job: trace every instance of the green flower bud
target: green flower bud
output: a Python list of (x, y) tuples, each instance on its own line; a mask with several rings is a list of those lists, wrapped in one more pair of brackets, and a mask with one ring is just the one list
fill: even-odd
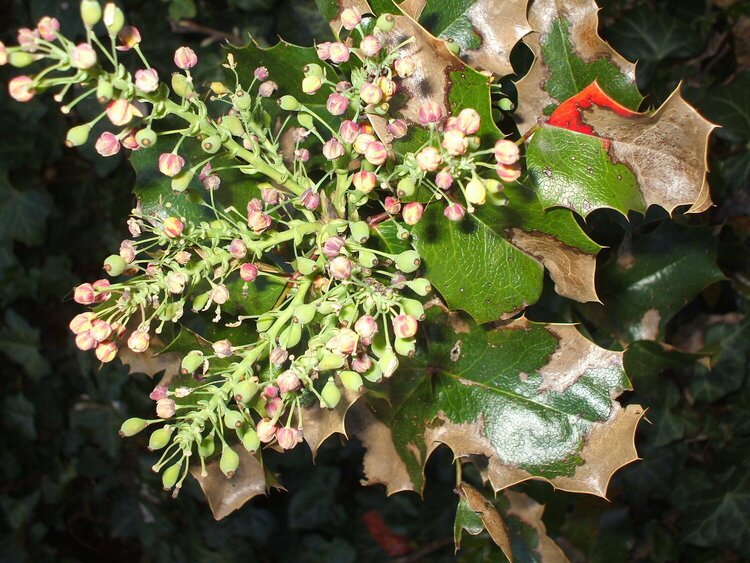
[(212, 135), (203, 140), (201, 146), (204, 151), (209, 154), (214, 154), (218, 151), (221, 146), (221, 138), (217, 135)]
[(344, 305), (339, 312), (338, 318), (341, 323), (346, 325), (350, 325), (356, 321), (359, 316), (358, 311), (358, 307), (353, 303), (349, 303)]
[(162, 476), (162, 482), (164, 490), (169, 490), (174, 487), (178, 480), (183, 462), (184, 461), (180, 460), (163, 471)]
[(244, 448), (249, 452), (253, 453), (257, 451), (260, 446), (260, 440), (257, 433), (255, 429), (249, 428), (245, 433), (242, 439), (242, 443)]
[(267, 331), (271, 328), (274, 323), (276, 319), (274, 315), (266, 314), (260, 316), (256, 322), (256, 327), (258, 332), (262, 333)]
[(305, 275), (309, 275), (319, 269), (315, 261), (305, 257), (299, 257), (296, 261), (296, 268), (301, 274)]
[(386, 32), (392, 30), (395, 24), (395, 19), (393, 15), (389, 14), (383, 14), (376, 20), (376, 27)]
[(69, 147), (76, 147), (84, 144), (87, 142), (92, 126), (88, 122), (87, 124), (79, 125), (74, 127), (69, 130), (66, 136), (65, 145)]
[(412, 179), (408, 178), (403, 178), (398, 182), (397, 187), (397, 195), (402, 198), (412, 196), (416, 191), (416, 184)]
[(151, 435), (149, 441), (148, 449), (151, 451), (159, 450), (165, 447), (168, 443), (172, 434), (172, 428), (168, 426), (165, 426), (154, 431)]
[(292, 323), (282, 331), (279, 337), (279, 343), (282, 348), (288, 349), (294, 347), (300, 342), (302, 334), (302, 325), (298, 323)]
[(416, 350), (415, 339), (406, 339), (396, 338), (394, 344), (395, 349), (396, 353), (402, 356), (406, 356), (410, 357), (414, 355)]
[(204, 356), (202, 352), (198, 350), (195, 350), (188, 353), (183, 359), (181, 365), (181, 370), (183, 374), (192, 374), (199, 368), (203, 365), (204, 361)]
[(298, 111), (301, 107), (300, 102), (294, 97), (290, 95), (283, 95), (279, 100), (279, 105), (283, 110), (292, 111)]
[(379, 263), (375, 254), (368, 250), (363, 250), (358, 253), (358, 259), (361, 265), (367, 268), (373, 268)]
[(251, 104), (252, 100), (250, 94), (244, 91), (238, 91), (233, 98), (233, 103), (235, 108), (241, 111), (248, 110)]
[(445, 43), (449, 51), (453, 54), (457, 56), (459, 55), (460, 51), (460, 45), (453, 40), (449, 39), (444, 42)]
[(419, 255), (415, 250), (408, 250), (395, 256), (394, 260), (398, 269), (405, 273), (410, 273), (417, 270), (421, 262)]
[(329, 352), (325, 352), (322, 356), (318, 363), (317, 367), (318, 371), (325, 371), (342, 368), (344, 364), (344, 357)]
[(333, 377), (329, 377), (321, 392), (321, 397), (325, 405), (329, 408), (335, 408), (341, 399), (341, 393), (335, 382)]
[(429, 281), (425, 278), (416, 278), (416, 279), (406, 282), (406, 285), (416, 293), (421, 296), (425, 296), (432, 291), (432, 287)]
[(171, 179), (171, 187), (173, 191), (181, 193), (185, 191), (189, 186), (194, 176), (194, 171), (187, 169), (182, 171)]
[(172, 89), (175, 93), (177, 95), (181, 97), (187, 97), (191, 94), (193, 90), (191, 82), (189, 82), (186, 76), (180, 73), (173, 73), (171, 79), (171, 83)]
[(425, 316), (423, 304), (419, 301), (415, 299), (403, 298), (401, 299), (400, 304), (405, 314), (414, 316), (417, 320), (423, 320)]
[(114, 37), (120, 32), (124, 25), (125, 21), (125, 16), (121, 9), (109, 2), (105, 7), (104, 20), (105, 26), (110, 36)]
[(8, 61), (12, 66), (18, 68), (22, 68), (27, 66), (34, 62), (34, 56), (28, 52), (22, 51), (18, 51), (16, 52), (10, 53)]
[(319, 65), (315, 63), (310, 63), (305, 66), (304, 71), (306, 76), (315, 76), (322, 77), (324, 74), (323, 68)]
[(203, 309), (206, 305), (208, 301), (209, 297), (209, 292), (207, 292), (193, 297), (192, 311), (197, 312)]
[(325, 300), (318, 303), (317, 308), (319, 313), (326, 316), (334, 312), (335, 308), (333, 302)]
[(347, 389), (356, 392), (360, 391), (363, 385), (362, 377), (355, 371), (346, 370), (339, 373), (339, 377), (343, 386)]
[(315, 305), (311, 304), (304, 304), (297, 307), (294, 311), (293, 319), (300, 324), (303, 325), (307, 324), (312, 321), (317, 311)]
[(214, 454), (215, 448), (215, 441), (213, 437), (204, 437), (198, 445), (198, 452), (200, 456), (205, 458), (209, 457)]
[(239, 465), (239, 456), (230, 446), (224, 446), (221, 454), (219, 466), (222, 472), (227, 478), (231, 478), (233, 476)]
[(369, 239), (370, 233), (370, 229), (368, 224), (364, 221), (357, 221), (349, 225), (351, 236), (355, 241), (361, 244), (365, 243)]
[(105, 259), (103, 269), (107, 272), (109, 276), (114, 277), (118, 276), (124, 272), (128, 265), (124, 259), (119, 255), (113, 255), (115, 254), (109, 256)]
[(147, 427), (150, 423), (146, 420), (141, 418), (131, 418), (124, 421), (120, 429), (119, 434), (122, 437), (130, 437), (140, 432)]
[(383, 373), (380, 367), (377, 362), (374, 362), (369, 370), (366, 371), (363, 375), (366, 380), (373, 382), (377, 382), (381, 381), (383, 377)]
[(258, 383), (250, 379), (245, 379), (240, 381), (233, 386), (234, 399), (239, 403), (246, 404), (256, 396), (259, 387)]
[(101, 6), (97, 0), (82, 0), (80, 4), (80, 12), (81, 18), (86, 28), (89, 29), (93, 28), (101, 19), (102, 15), (102, 10)]
[(378, 362), (378, 365), (382, 371), (384, 377), (391, 377), (398, 367), (399, 363), (398, 359), (396, 355), (392, 349), (387, 349), (381, 356)]
[(243, 415), (238, 411), (229, 409), (225, 412), (224, 419), (224, 423), (226, 427), (233, 430), (241, 427), (244, 421)]
[(104, 104), (108, 102), (113, 98), (114, 94), (113, 90), (113, 86), (111, 82), (103, 78), (100, 78), (97, 84), (96, 97), (100, 104)]
[(222, 117), (221, 122), (221, 126), (226, 130), (233, 136), (241, 136), (245, 133), (241, 120), (237, 116), (233, 115), (230, 115)]
[(135, 137), (137, 143), (142, 147), (147, 148), (154, 145), (157, 140), (157, 136), (156, 132), (149, 128), (145, 128), (138, 131)]
[(297, 120), (300, 125), (305, 128), (309, 130), (315, 130), (313, 119), (310, 114), (304, 113), (299, 113), (297, 116)]
[(506, 111), (510, 111), (514, 109), (514, 105), (510, 99), (508, 98), (501, 98), (498, 102), (498, 106), (501, 110)]

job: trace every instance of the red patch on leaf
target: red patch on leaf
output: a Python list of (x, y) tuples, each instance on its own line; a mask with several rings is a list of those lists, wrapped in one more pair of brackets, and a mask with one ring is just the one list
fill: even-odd
[(619, 115), (626, 117), (639, 115), (618, 103), (602, 90), (596, 80), (579, 93), (560, 104), (549, 118), (548, 124), (593, 136), (598, 136), (593, 128), (584, 122), (583, 115), (583, 110), (589, 108), (593, 105), (610, 109)]
[(376, 510), (371, 510), (363, 515), (363, 519), (371, 536), (389, 556), (394, 557), (406, 555), (412, 551), (411, 545), (408, 539), (404, 536), (396, 533), (389, 529), (380, 513)]

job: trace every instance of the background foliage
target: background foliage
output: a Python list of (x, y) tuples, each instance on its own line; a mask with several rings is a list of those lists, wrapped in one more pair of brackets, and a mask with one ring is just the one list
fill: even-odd
[[(90, 355), (76, 351), (65, 325), (79, 308), (70, 301), (70, 288), (81, 280), (96, 278), (102, 260), (125, 234), (123, 219), (132, 205), (133, 172), (123, 158), (97, 159), (91, 150), (65, 150), (60, 142), (74, 117), (63, 117), (48, 98), (17, 105), (0, 91), (0, 283), (0, 353), (4, 353), (0, 450), (1, 561), (137, 561), (313, 561), (452, 560), (452, 523), (457, 499), (447, 449), (431, 458), (424, 500), (409, 492), (386, 497), (382, 486), (360, 487), (362, 447), (354, 440), (341, 447), (336, 437), (323, 445), (312, 468), (309, 452), (301, 447), (275, 460), (288, 492), (255, 499), (232, 516), (215, 523), (194, 481), (175, 501), (160, 492), (143, 439), (120, 440), (116, 433), (123, 418), (148, 411), (152, 382), (117, 365), (100, 368)], [(681, 80), (685, 97), (722, 128), (712, 136), (710, 182), (717, 206), (707, 213), (667, 223), (656, 209), (627, 223), (614, 212), (599, 210), (587, 217), (587, 230), (595, 241), (610, 248), (601, 253), (598, 286), (605, 307), (577, 304), (556, 296), (548, 279), (542, 300), (528, 312), (532, 320), (579, 321), (595, 342), (617, 350), (630, 344), (625, 361), (636, 390), (626, 400), (651, 408), (637, 436), (642, 461), (621, 470), (610, 485), (609, 500), (557, 492), (539, 482), (517, 487), (544, 504), (547, 530), (573, 561), (738, 561), (750, 558), (750, 423), (749, 354), (750, 230), (750, 48), (744, 39), (750, 31), (750, 2), (744, 1), (601, 0), (602, 36), (629, 60), (638, 60), (638, 83), (647, 107), (657, 107)], [(305, 46), (329, 33), (312, 0), (232, 0), (209, 2), (178, 0), (159, 2), (123, 2), (156, 64), (166, 68), (175, 46), (192, 44), (203, 61), (200, 72), (219, 74), (220, 41), (251, 34), (271, 45), (278, 35)], [(75, 3), (12, 0), (0, 3), (4, 17), (0, 39), (10, 44), (17, 29), (50, 13), (68, 30), (78, 25)], [(460, 560), (482, 561), (495, 552), (488, 535), (464, 536)], [(645, 300), (659, 311), (659, 323), (642, 330)], [(512, 56), (516, 70), (522, 74), (530, 59), (521, 45)], [(3, 66), (0, 81), (6, 82), (11, 73)]]

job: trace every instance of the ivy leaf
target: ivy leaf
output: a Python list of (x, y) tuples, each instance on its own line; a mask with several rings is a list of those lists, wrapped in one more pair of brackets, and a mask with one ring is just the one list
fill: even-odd
[(473, 535), (477, 535), (486, 529), (494, 543), (499, 547), (508, 560), (513, 561), (509, 535), (505, 525), (495, 506), (473, 487), (465, 483), (461, 483), (458, 488), (459, 500), (454, 526), (454, 541), (456, 552), (460, 549), (460, 540), (464, 529)]
[(712, 231), (681, 226), (669, 221), (665, 221), (652, 231), (624, 242), (612, 260), (599, 269), (597, 280), (603, 305), (591, 303), (578, 306), (583, 314), (599, 328), (618, 337), (624, 342), (632, 342), (636, 340), (657, 340), (663, 337), (666, 324), (674, 315), (709, 285), (726, 278), (716, 265), (717, 243)]
[(635, 66), (616, 53), (598, 34), (598, 8), (594, 0), (532, 0), (529, 9), (529, 21), (534, 32), (524, 38), (524, 42), (533, 51), (536, 58), (529, 72), (517, 83), (518, 95), (518, 107), (514, 116), (522, 129), (528, 129), (544, 114), (549, 115), (559, 103), (577, 94), (596, 79), (607, 94), (630, 109), (638, 109), (642, 99), (635, 83)]
[(422, 6), (418, 6), (419, 12), (413, 11), (408, 14), (416, 20), (434, 36), (453, 41), (461, 47), (460, 56), (467, 64), (476, 69), (487, 70), (501, 76), (512, 73), (513, 69), (510, 63), (510, 52), (519, 40), (531, 30), (526, 17), (527, 0), (512, 0), (500, 3), (493, 0), (429, 0)]
[(484, 205), (461, 222), (447, 221), (439, 205), (428, 206), (422, 219), (413, 230), (417, 248), (424, 262), (425, 275), (441, 293), (450, 308), (464, 310), (480, 323), (507, 317), (538, 300), (542, 287), (543, 267), (548, 269), (560, 294), (581, 301), (597, 300), (594, 284), (595, 259), (600, 247), (586, 236), (568, 210), (552, 210), (545, 213), (531, 192), (517, 185), (507, 187), (504, 193), (510, 202), (505, 206)]
[(446, 316), (431, 309), (418, 355), (404, 362), (397, 376), (387, 382), (392, 404), (374, 403), (376, 415), (389, 429), (397, 457), (380, 448), (379, 457), (389, 454), (387, 461), (372, 459), (372, 450), (365, 455), (365, 470), (369, 463), (388, 463), (390, 474), (400, 476), (396, 469), (405, 470), (414, 490), (422, 491), (424, 483), (423, 467), (432, 452), (441, 443), (448, 445), (456, 457), (482, 460), (479, 470), (496, 491), (530, 478), (542, 478), (561, 489), (604, 496), (610, 477), (617, 469), (637, 458), (633, 441), (634, 430), (644, 411), (638, 405), (623, 409), (611, 399), (630, 386), (622, 368), (622, 354), (605, 350), (585, 339), (572, 325), (543, 325), (521, 318), (493, 330), (465, 322), (460, 334), (454, 332)]
[(708, 184), (706, 158), (709, 135), (715, 126), (706, 120), (675, 91), (665, 103), (652, 114), (631, 112), (614, 103), (601, 88), (595, 81), (572, 100), (561, 105), (549, 121), (562, 127), (547, 125), (535, 132), (528, 145), (527, 162), (529, 173), (544, 207), (565, 206), (585, 216), (596, 208), (607, 207), (615, 209), (626, 215), (629, 210), (643, 212), (651, 205), (659, 205), (671, 213), (678, 205), (692, 205), (688, 212), (702, 212), (712, 205)]

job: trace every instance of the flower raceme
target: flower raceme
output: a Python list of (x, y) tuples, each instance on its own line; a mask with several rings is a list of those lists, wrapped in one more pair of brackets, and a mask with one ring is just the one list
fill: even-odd
[[(323, 408), (336, 408), (344, 389), (361, 394), (364, 385), (398, 376), (399, 358), (420, 352), (417, 340), (429, 281), (419, 276), (420, 257), (411, 244), (411, 228), (421, 222), (428, 205), (442, 206), (445, 220), (460, 221), (478, 205), (502, 204), (502, 183), (516, 181), (521, 171), (518, 144), (502, 139), (491, 148), (479, 146), (484, 117), (471, 107), (450, 116), (438, 101), (426, 101), (418, 110), (415, 124), (390, 107), (399, 96), (409, 95), (401, 81), (418, 72), (418, 61), (388, 39), (395, 20), (382, 16), (364, 34), (363, 15), (350, 7), (341, 13), (342, 26), (351, 33), (340, 41), (316, 45), (317, 58), (301, 68), (296, 91), (280, 90), (271, 67), (241, 68), (230, 50), (224, 63), (235, 83), (213, 82), (205, 96), (190, 74), (200, 61), (194, 50), (184, 45), (175, 51), (171, 79), (148, 64), (140, 33), (115, 5), (83, 0), (81, 18), (91, 37), (101, 29), (118, 43), (115, 52), (99, 52), (97, 40), (76, 44), (64, 38), (58, 21), (44, 17), (34, 29), (20, 30), (17, 46), (0, 45), (0, 64), (47, 64), (75, 70), (52, 79), (43, 71), (13, 77), (8, 86), (11, 97), (22, 103), (51, 87), (66, 114), (89, 95), (102, 105), (98, 117), (70, 129), (66, 141), (72, 148), (86, 143), (94, 126), (106, 116), (107, 129), (91, 141), (100, 156), (109, 157), (124, 151), (145, 151), (173, 203), (142, 209), (139, 202), (127, 222), (128, 236), (103, 264), (107, 277), (75, 287), (72, 299), (93, 309), (75, 316), (70, 323), (76, 346), (109, 363), (124, 349), (141, 355), (161, 343), (164, 326), (201, 316), (201, 324), (247, 330), (247, 335), (211, 340), (191, 335), (197, 347), (183, 356), (179, 377), (170, 385), (158, 385), (151, 394), (155, 418), (126, 420), (120, 433), (130, 436), (154, 425), (148, 447), (164, 454), (154, 466), (166, 488), (180, 489), (191, 459), (205, 467), (205, 460), (216, 455), (226, 476), (234, 475), (239, 459), (224, 437), (259, 456), (264, 443), (292, 450), (304, 437), (301, 406), (315, 401)], [(386, 221), (404, 246), (400, 251), (385, 251), (375, 236)], [(269, 103), (278, 102), (285, 129), (270, 127)], [(423, 143), (407, 150), (399, 142), (421, 126)], [(131, 74), (118, 58), (138, 54), (137, 67)], [(84, 85), (83, 96), (65, 103), (70, 87)], [(352, 75), (345, 64), (356, 57), (365, 75)], [(199, 201), (200, 218), (176, 211)], [(249, 303), (269, 303), (267, 310), (246, 312)], [(116, 71), (102, 64), (115, 56)], [(50, 51), (43, 42), (60, 46)]]

